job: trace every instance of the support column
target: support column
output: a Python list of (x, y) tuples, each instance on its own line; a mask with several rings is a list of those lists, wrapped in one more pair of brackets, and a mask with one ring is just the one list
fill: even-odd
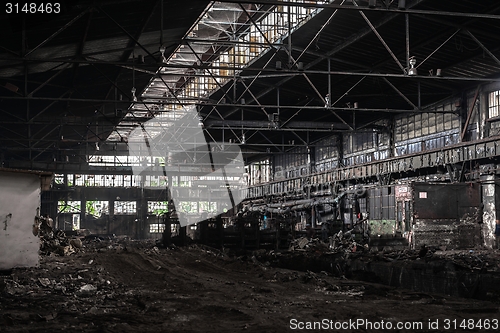
[[(488, 248), (494, 248), (495, 244), (495, 235), (494, 235), (496, 220), (500, 218), (500, 192), (498, 187), (495, 183), (495, 175), (487, 175), (481, 177), (482, 185), (483, 218), (483, 222), (482, 235), (484, 245)], [(499, 207), (499, 212), (497, 212), (497, 207)]]
[[(116, 227), (114, 221), (115, 221), (114, 216), (114, 214), (115, 200), (109, 200), (109, 214), (107, 222), (107, 227), (106, 225), (107, 230), (107, 234), (113, 234), (112, 229), (114, 229)], [(113, 228), (112, 227), (113, 225)]]
[(86, 202), (85, 195), (82, 195), (81, 198), (81, 203), (80, 222), (80, 227), (81, 229), (85, 229), (88, 228), (86, 218)]
[(137, 227), (137, 238), (142, 239), (146, 238), (147, 234), (146, 234), (149, 230), (148, 209), (147, 200), (145, 197), (144, 188), (142, 188), (140, 193), (141, 197), (139, 201), (137, 202), (138, 204), (138, 209), (139, 207), (138, 211), (137, 209), (139, 222), (136, 227)]
[(488, 93), (487, 93), (483, 91), (480, 95), (479, 98), (479, 129), (478, 138), (481, 139), (487, 138), (489, 135), (489, 123), (487, 122), (488, 116), (488, 106), (486, 101), (488, 100)]

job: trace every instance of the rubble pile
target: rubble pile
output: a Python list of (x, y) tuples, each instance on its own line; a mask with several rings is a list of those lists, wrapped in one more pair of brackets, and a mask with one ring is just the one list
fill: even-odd
[[(135, 242), (137, 246), (132, 245), (135, 241), (131, 241), (127, 236), (118, 237), (114, 235), (91, 235), (86, 236), (83, 240), (83, 246), (86, 252), (99, 252), (109, 250), (113, 250), (117, 252), (127, 251), (127, 247), (139, 247), (143, 246), (140, 242)], [(147, 245), (150, 247), (150, 244)]]
[[(124, 283), (129, 273), (127, 271), (128, 255), (143, 261), (148, 265), (152, 265), (148, 260), (151, 256), (162, 257), (165, 253), (147, 241), (131, 241), (122, 238), (88, 237), (81, 239), (68, 237), (63, 231), (46, 232), (39, 235), (41, 242), (40, 257), (40, 267), (28, 268), (15, 268), (8, 271), (0, 272), (0, 297), (4, 306), (10, 305), (10, 311), (7, 317), (0, 317), (0, 331), (2, 331), (2, 324), (8, 326), (19, 326), (21, 322), (51, 324), (73, 316), (78, 321), (76, 315), (93, 316), (106, 314), (111, 315), (120, 315), (124, 307), (137, 306), (139, 291), (130, 290)], [(26, 315), (24, 304), (35, 304), (39, 304), (36, 311), (30, 311)], [(150, 269), (158, 272), (164, 265), (158, 264)], [(123, 258), (122, 267), (114, 258)], [(57, 306), (46, 307), (48, 300)], [(137, 311), (144, 311), (143, 306), (139, 303)], [(81, 330), (86, 331), (85, 324)]]
[[(329, 243), (316, 240), (296, 240), (297, 250), (284, 252), (261, 250), (241, 254), (200, 245), (163, 248), (155, 245), (155, 241), (136, 241), (118, 237), (88, 237), (83, 240), (82, 249), (68, 256), (47, 255), (40, 257), (40, 268), (15, 268), (7, 272), (0, 272), (0, 331), (5, 332), (146, 332), (215, 331), (223, 333), (244, 330), (251, 332), (289, 331), (291, 317), (352, 319), (353, 313), (370, 314), (376, 303), (376, 317), (386, 320), (394, 317), (394, 304), (403, 305), (408, 311), (399, 313), (398, 320), (426, 321), (437, 313), (450, 318), (462, 317), (466, 308), (468, 317), (489, 318), (498, 311), (498, 298), (491, 297), (495, 303), (476, 300), (457, 300), (447, 296), (428, 296), (422, 292), (410, 294), (406, 291), (364, 280), (358, 281), (349, 280), (343, 265), (355, 260), (414, 260), (438, 257), (432, 248), (423, 257), (419, 257), (419, 251), (382, 252), (352, 251), (353, 239), (338, 237)], [(490, 253), (491, 259), (476, 252), (453, 255), (459, 263), (480, 267), (480, 261), (499, 264), (499, 253)], [(59, 244), (64, 244), (64, 238), (60, 233)], [(288, 266), (297, 266), (297, 270), (290, 270)]]
[(340, 231), (332, 237), (329, 238), (330, 242), (329, 247), (331, 251), (336, 252), (341, 252), (341, 251), (349, 253), (350, 252), (355, 252), (369, 249), (368, 248), (368, 244), (363, 245), (356, 242), (353, 233), (352, 235), (352, 230), (348, 230), (350, 231), (344, 232)]
[[(78, 256), (83, 253), (63, 257), (49, 255), (41, 258), (41, 268), (24, 268), (13, 269), (10, 275), (0, 276), (0, 293), (3, 305), (8, 308), (8, 312), (4, 309), (4, 329), (10, 328), (15, 331), (24, 325), (49, 325), (46, 329), (52, 332), (54, 327), (58, 327), (57, 331), (64, 331), (67, 326), (53, 326), (65, 321), (78, 323), (77, 316), (93, 316), (106, 314), (119, 313), (130, 297), (122, 296), (118, 298), (117, 290), (124, 288), (122, 284), (116, 282), (106, 271), (104, 267), (98, 264), (92, 259), (88, 260)], [(73, 245), (56, 245), (47, 248), (48, 253), (55, 253), (50, 251), (58, 247), (59, 249), (71, 247)], [(89, 329), (84, 322), (79, 328), (83, 331)], [(38, 304), (35, 306), (26, 307), (22, 304)], [(39, 331), (46, 331), (41, 327)], [(55, 243), (55, 238), (50, 240)], [(0, 322), (0, 331), (2, 331)]]
[(349, 253), (360, 251), (369, 249), (367, 244), (363, 245), (357, 242), (356, 241), (351, 231), (345, 232), (339, 231), (339, 232), (329, 237), (327, 243), (317, 238), (308, 239), (307, 237), (303, 237), (293, 240), (290, 244), (289, 251), (310, 251), (324, 253), (338, 253), (342, 252)]
[(42, 255), (49, 255), (54, 254), (63, 256), (78, 252), (82, 247), (82, 242), (80, 238), (74, 237), (68, 237), (64, 231), (54, 229), (54, 221), (48, 216), (36, 216), (34, 222), (32, 230), (34, 236), (38, 236), (40, 239), (40, 249), (39, 253)]
[(62, 256), (69, 255), (77, 252), (83, 247), (81, 239), (68, 237), (61, 229), (56, 232), (50, 232), (41, 234), (40, 237), (41, 242), (40, 247), (40, 255), (47, 255), (54, 254)]
[(457, 267), (462, 269), (471, 271), (492, 272), (500, 272), (500, 254), (497, 252), (492, 253), (491, 251), (473, 250), (465, 250), (463, 251), (451, 251), (447, 253), (443, 251), (436, 251), (435, 256), (439, 258), (445, 259), (450, 261)]
[(321, 252), (325, 252), (329, 251), (328, 246), (328, 245), (317, 238), (313, 238), (309, 239), (306, 237), (302, 237), (300, 238), (295, 239), (290, 243), (289, 250), (292, 251), (298, 251)]
[(133, 248), (149, 251), (153, 248), (154, 240), (135, 241), (131, 240), (126, 236), (104, 235), (94, 235), (89, 233), (85, 230), (78, 232), (72, 236), (68, 235), (62, 230), (55, 230), (51, 228), (43, 227), (38, 230), (38, 235), (40, 239), (40, 255), (50, 255), (65, 256), (77, 253), (90, 252), (100, 252), (104, 250), (113, 250), (117, 252), (127, 251), (127, 247), (135, 247)]
[[(90, 260), (87, 264), (83, 264), (77, 269), (70, 270), (68, 266), (63, 263), (54, 261), (49, 265), (57, 272), (64, 272), (57, 279), (49, 274), (47, 269), (27, 269), (24, 271), (20, 269), (15, 270), (11, 275), (2, 279), (0, 285), (2, 286), (0, 292), (6, 296), (27, 295), (40, 296), (46, 294), (77, 297), (99, 296), (114, 289), (111, 285), (110, 281), (106, 279), (103, 273), (103, 269), (95, 265), (91, 267), (94, 261)], [(71, 297), (66, 299), (71, 300)]]
[(365, 255), (365, 257), (359, 259), (366, 261), (383, 261), (387, 262), (408, 261), (420, 260), (428, 262), (437, 261), (442, 261), (449, 262), (459, 269), (471, 271), (492, 272), (500, 272), (500, 253), (489, 250), (442, 250), (439, 248), (422, 246), (420, 249), (408, 249), (396, 251), (389, 251), (373, 252)]

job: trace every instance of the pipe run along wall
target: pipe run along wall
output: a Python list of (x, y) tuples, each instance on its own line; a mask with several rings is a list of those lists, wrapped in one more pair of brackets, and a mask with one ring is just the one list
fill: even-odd
[(38, 249), (39, 251), (39, 238), (33, 235), (33, 227), (34, 221), (40, 202), (40, 175), (31, 173), (11, 172), (0, 171), (0, 270), (6, 270), (15, 267), (30, 267), (37, 266), (39, 262)]

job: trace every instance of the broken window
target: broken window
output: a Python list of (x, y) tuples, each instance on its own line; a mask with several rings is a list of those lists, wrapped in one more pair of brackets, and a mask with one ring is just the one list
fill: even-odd
[(192, 176), (180, 176), (180, 187), (191, 187)]
[(64, 184), (64, 175), (62, 174), (56, 174), (54, 178), (54, 184), (60, 185)]
[(156, 187), (160, 186), (160, 181), (159, 176), (155, 175), (146, 175), (145, 178), (145, 182), (144, 186), (147, 187)]
[(489, 118), (498, 117), (500, 114), (499, 110), (500, 106), (500, 90), (498, 90), (489, 93), (488, 108), (488, 116)]
[(87, 201), (85, 206), (86, 210), (86, 214), (94, 217), (97, 218), (101, 217), (101, 216), (109, 214), (109, 205), (108, 201)]
[(217, 204), (216, 202), (212, 202), (202, 201), (204, 202), (199, 202), (199, 207), (200, 213), (207, 212), (216, 212), (217, 210)]
[(72, 174), (68, 174), (67, 177), (67, 186), (71, 187), (74, 186), (74, 175)]
[(179, 176), (172, 176), (172, 187), (178, 187), (179, 185)]
[(163, 233), (165, 229), (165, 224), (157, 223), (153, 224), (150, 224), (149, 227), (150, 227), (149, 232), (152, 233)]
[(80, 213), (81, 211), (81, 201), (58, 201), (58, 213)]
[(79, 174), (75, 175), (75, 186), (84, 186), (84, 179), (82, 175), (77, 175)]
[(114, 214), (118, 215), (123, 214), (121, 215), (130, 214), (135, 214), (136, 212), (136, 201), (115, 201), (114, 204)]
[(180, 211), (186, 213), (197, 213), (198, 211), (198, 202), (190, 202), (182, 201), (184, 202), (180, 202), (180, 208), (176, 208)]
[(148, 214), (153, 215), (161, 215), (168, 212), (168, 202), (166, 201), (148, 201)]

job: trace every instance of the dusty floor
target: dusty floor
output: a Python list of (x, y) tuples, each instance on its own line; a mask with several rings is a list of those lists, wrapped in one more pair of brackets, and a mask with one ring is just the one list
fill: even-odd
[[(500, 326), (500, 303), (450, 297), (397, 289), (381, 285), (337, 278), (321, 273), (302, 272), (273, 268), (248, 256), (229, 256), (217, 250), (199, 246), (168, 249), (155, 247), (153, 242), (127, 242), (104, 242), (86, 246), (80, 252), (67, 256), (42, 256), (39, 268), (15, 269), (0, 276), (0, 332), (9, 332), (266, 332), (311, 331), (352, 332), (478, 332), (497, 331)], [(398, 322), (412, 329), (397, 329)]]

